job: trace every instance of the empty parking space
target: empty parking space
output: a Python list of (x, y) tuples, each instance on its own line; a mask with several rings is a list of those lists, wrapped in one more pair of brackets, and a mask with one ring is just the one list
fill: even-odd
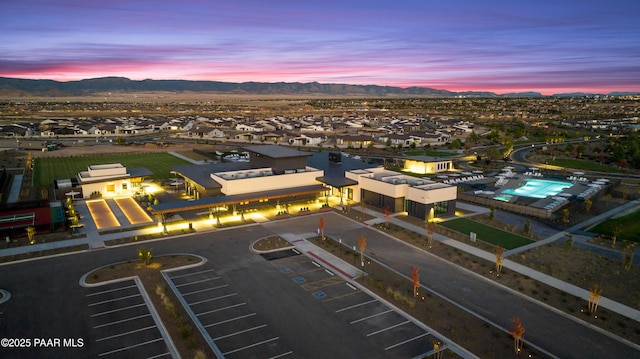
[(199, 324), (201, 328), (225, 358), (238, 358), (255, 357), (272, 358), (285, 357), (291, 355), (292, 351), (284, 345), (277, 334), (273, 333), (265, 319), (245, 302), (242, 295), (234, 291), (221, 275), (209, 265), (171, 272), (167, 276)]
[(380, 356), (401, 357), (418, 357), (432, 351), (434, 342), (440, 340), (393, 309), (326, 269), (310, 258), (301, 255), (275, 260), (270, 262), (282, 275), (290, 279), (291, 285), (309, 293), (312, 302), (330, 309), (334, 315), (334, 319), (349, 326), (361, 339), (378, 348), (380, 352), (385, 352)]
[(87, 297), (92, 340), (96, 349), (96, 356), (100, 358), (171, 358), (174, 351), (169, 349), (172, 345), (167, 343), (140, 289), (134, 280), (128, 280), (122, 282), (114, 283), (88, 289)]

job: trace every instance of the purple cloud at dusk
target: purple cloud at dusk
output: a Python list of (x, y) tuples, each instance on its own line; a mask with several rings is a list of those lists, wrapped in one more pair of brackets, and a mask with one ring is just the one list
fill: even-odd
[(192, 0), (173, 2), (142, 0), (82, 1), (0, 0), (0, 76), (64, 81), (107, 76), (124, 76), (133, 79), (175, 79), (224, 81), (307, 82), (390, 85), (403, 87), (416, 86), (461, 91), (491, 91), (498, 92), (536, 91), (546, 94), (579, 91), (583, 92), (640, 91), (640, 0), (593, 1), (589, 0), (543, 1), (471, 0), (432, 1), (426, 0), (387, 1), (333, 0), (318, 1)]

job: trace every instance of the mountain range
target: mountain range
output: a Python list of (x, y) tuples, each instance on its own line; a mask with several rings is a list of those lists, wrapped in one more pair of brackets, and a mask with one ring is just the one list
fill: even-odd
[[(416, 87), (403, 88), (399, 87), (372, 85), (326, 84), (315, 82), (306, 83), (292, 82), (278, 82), (274, 83), (260, 82), (244, 82), (240, 83), (212, 81), (168, 80), (133, 80), (123, 77), (106, 77), (64, 82), (42, 79), (24, 79), (0, 77), (0, 94), (9, 95), (71, 96), (108, 92), (201, 92), (237, 94), (272, 95), (335, 95), (370, 97), (420, 97), (441, 98), (464, 97), (543, 97), (539, 92), (523, 92), (503, 94), (499, 95), (493, 92), (477, 91), (455, 92), (430, 88)], [(573, 93), (575, 94), (560, 94), (552, 96), (594, 96), (599, 94)], [(632, 93), (612, 93), (608, 95), (626, 95)]]

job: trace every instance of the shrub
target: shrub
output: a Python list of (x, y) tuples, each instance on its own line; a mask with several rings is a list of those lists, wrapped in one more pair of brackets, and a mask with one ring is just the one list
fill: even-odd
[(181, 337), (181, 338), (185, 339), (189, 337), (191, 335), (192, 331), (192, 329), (190, 325), (186, 325), (186, 324), (179, 327), (179, 333)]

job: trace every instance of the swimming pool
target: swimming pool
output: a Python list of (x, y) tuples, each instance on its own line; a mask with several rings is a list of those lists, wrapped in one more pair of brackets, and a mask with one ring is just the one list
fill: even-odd
[(561, 192), (566, 188), (572, 187), (572, 183), (558, 181), (535, 179), (527, 179), (525, 185), (514, 189), (505, 189), (501, 191), (501, 194), (506, 194), (536, 198), (544, 198), (554, 196)]

